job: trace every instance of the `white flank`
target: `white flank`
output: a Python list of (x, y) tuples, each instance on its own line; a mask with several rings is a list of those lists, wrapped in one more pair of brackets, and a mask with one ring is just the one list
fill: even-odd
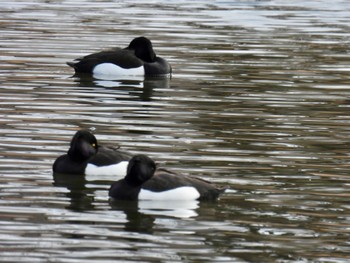
[(98, 175), (111, 176), (115, 176), (119, 177), (116, 179), (120, 179), (124, 178), (127, 172), (128, 161), (123, 161), (121, 162), (116, 164), (105, 166), (97, 166), (93, 164), (88, 164), (85, 170), (85, 174), (87, 175), (94, 176)]
[(134, 68), (126, 69), (116, 65), (112, 63), (103, 63), (94, 67), (93, 72), (93, 74), (94, 78), (98, 79), (107, 80), (114, 80), (122, 78), (120, 77), (131, 76), (144, 76), (145, 74), (143, 65), (137, 68)]
[(198, 191), (194, 187), (188, 186), (184, 186), (182, 187), (176, 188), (174, 189), (161, 192), (153, 192), (149, 190), (141, 189), (139, 196), (138, 195), (139, 200), (159, 200), (157, 201), (164, 200), (194, 200), (198, 199), (200, 195)]

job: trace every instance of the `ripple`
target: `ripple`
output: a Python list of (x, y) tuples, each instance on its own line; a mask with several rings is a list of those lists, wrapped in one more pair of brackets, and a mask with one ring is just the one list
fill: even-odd
[[(4, 261), (107, 262), (116, 261), (224, 261), (229, 262), (274, 261), (293, 262), (297, 261), (346, 262), (349, 251), (348, 204), (348, 155), (349, 128), (348, 48), (349, 4), (341, 0), (330, 3), (326, 1), (233, 1), (160, 2), (66, 1), (59, 3), (38, 0), (33, 2), (17, 1), (2, 1), (0, 48), (1, 52), (0, 141), (1, 156), (0, 205), (2, 213), (0, 221), (0, 243), (4, 248), (0, 253)], [(118, 145), (125, 151), (148, 154), (172, 170), (188, 175), (197, 176), (229, 188), (218, 202), (211, 203), (173, 204), (135, 203), (115, 206), (108, 202), (107, 190), (114, 178), (52, 178), (51, 169), (53, 159), (67, 151), (71, 137), (79, 127), (93, 130), (101, 144)], [(65, 63), (77, 57), (111, 47), (127, 45), (132, 38), (140, 35), (150, 37), (159, 56), (166, 57), (172, 65), (174, 73), (171, 79), (143, 79), (100, 81), (72, 76), (73, 72)]]

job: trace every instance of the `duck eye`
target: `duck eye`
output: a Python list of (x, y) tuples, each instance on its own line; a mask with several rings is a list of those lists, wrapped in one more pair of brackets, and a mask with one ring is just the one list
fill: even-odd
[(96, 143), (92, 143), (92, 145), (91, 143), (92, 147), (96, 148)]

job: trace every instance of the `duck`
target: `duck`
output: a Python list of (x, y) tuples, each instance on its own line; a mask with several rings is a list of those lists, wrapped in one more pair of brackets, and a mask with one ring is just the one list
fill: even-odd
[(68, 174), (91, 175), (109, 175), (120, 176), (122, 179), (126, 174), (128, 162), (131, 156), (128, 154), (113, 148), (99, 145), (95, 136), (88, 130), (83, 129), (76, 132), (71, 140), (69, 149), (67, 153), (58, 157), (53, 164), (52, 168), (54, 173), (59, 174)]
[(112, 201), (119, 200), (128, 200), (132, 201), (143, 200), (154, 200), (158, 201), (173, 200), (183, 201), (202, 200), (214, 200), (218, 199), (220, 194), (224, 192), (227, 189), (220, 188), (209, 182), (199, 178), (182, 175), (163, 168), (157, 169), (156, 165), (153, 159), (152, 159), (146, 155), (139, 154), (141, 155), (136, 155), (131, 158), (127, 167), (127, 172), (125, 177), (113, 183), (109, 190), (109, 195)]
[(128, 76), (151, 76), (155, 77), (164, 76), (170, 76), (172, 71), (170, 64), (164, 59), (156, 55), (153, 49), (152, 43), (147, 37), (140, 37), (134, 38), (126, 48), (115, 48), (108, 50), (95, 53), (76, 59), (72, 62), (67, 62), (68, 65), (74, 69), (76, 74), (83, 73), (92, 74), (95, 79), (113, 79)]

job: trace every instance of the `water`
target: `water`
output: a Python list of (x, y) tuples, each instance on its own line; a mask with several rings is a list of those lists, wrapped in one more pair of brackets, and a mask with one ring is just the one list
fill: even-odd
[[(346, 1), (237, 1), (92, 1), (2, 1), (0, 24), (0, 80), (1, 84), (0, 115), (1, 156), (0, 163), (0, 260), (4, 262), (150, 262), (348, 262), (350, 257), (349, 154), (350, 129), (349, 104), (349, 48), (350, 4)], [(176, 171), (201, 177), (231, 189), (216, 203), (173, 203), (151, 202), (109, 204), (106, 190), (115, 178), (53, 178), (51, 168), (53, 161), (67, 150), (71, 137), (79, 127), (92, 129), (102, 144), (117, 145), (132, 153), (147, 153), (160, 163)], [(64, 63), (77, 57), (110, 47), (127, 45), (131, 39), (141, 35), (148, 36), (153, 42), (156, 52), (172, 64), (174, 73), (171, 80), (128, 80), (108, 82), (72, 77), (72, 70)]]

